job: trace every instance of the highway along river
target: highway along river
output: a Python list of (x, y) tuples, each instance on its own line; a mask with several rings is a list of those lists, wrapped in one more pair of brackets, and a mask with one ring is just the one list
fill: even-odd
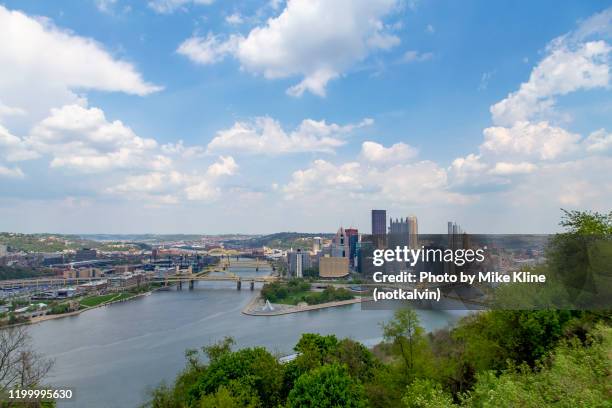
[[(42, 354), (55, 360), (55, 366), (47, 382), (58, 388), (69, 387), (75, 391), (71, 402), (60, 402), (59, 407), (137, 407), (146, 400), (148, 390), (163, 381), (172, 382), (177, 374), (185, 366), (184, 351), (188, 348), (197, 348), (220, 340), (225, 336), (232, 336), (236, 341), (236, 347), (263, 346), (274, 352), (284, 355), (292, 353), (292, 348), (305, 331), (353, 338), (370, 346), (380, 341), (382, 335), (380, 323), (389, 319), (393, 315), (391, 310), (361, 310), (360, 304), (271, 317), (247, 316), (240, 312), (257, 292), (250, 291), (247, 284), (238, 292), (235, 282), (199, 282), (193, 290), (162, 291), (130, 301), (90, 310), (80, 315), (42, 322), (28, 327), (36, 349)], [(453, 324), (464, 312), (419, 311), (422, 324), (428, 331)], [(235, 269), (231, 271), (243, 276), (254, 275), (253, 269)], [(271, 270), (261, 267), (258, 274), (267, 275)]]

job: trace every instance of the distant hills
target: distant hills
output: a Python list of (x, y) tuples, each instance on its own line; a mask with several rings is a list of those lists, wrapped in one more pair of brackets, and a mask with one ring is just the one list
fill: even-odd
[(312, 237), (320, 237), (328, 239), (334, 235), (330, 233), (309, 233), (287, 232), (281, 232), (272, 234), (254, 237), (242, 240), (230, 240), (224, 241), (224, 244), (229, 247), (237, 246), (246, 247), (258, 248), (263, 246), (282, 249), (297, 248), (308, 248), (312, 247)]
[(312, 244), (312, 238), (318, 236), (325, 238), (330, 238), (334, 235), (330, 233), (316, 233), (282, 232), (265, 235), (227, 234), (216, 235), (194, 234), (52, 234), (48, 233), (30, 234), (0, 232), (0, 244), (6, 245), (14, 252), (22, 251), (27, 252), (57, 252), (67, 250), (72, 250), (87, 247), (108, 250), (116, 249), (120, 246), (137, 246), (147, 250), (152, 244), (178, 242), (191, 242), (212, 239), (230, 248), (244, 247), (251, 248), (271, 247), (283, 249), (296, 248), (310, 248)]

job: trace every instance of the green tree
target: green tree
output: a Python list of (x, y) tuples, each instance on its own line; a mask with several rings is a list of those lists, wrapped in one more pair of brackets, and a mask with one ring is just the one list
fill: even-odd
[(607, 214), (602, 214), (597, 212), (585, 211), (576, 211), (578, 210), (569, 211), (562, 209), (564, 214), (560, 223), (561, 226), (566, 227), (566, 233), (588, 235), (607, 235), (612, 234), (612, 210)]
[(276, 406), (280, 401), (280, 395), (283, 379), (283, 370), (276, 358), (262, 347), (244, 349), (219, 355), (215, 360), (211, 361), (207, 368), (202, 372), (197, 382), (190, 390), (191, 401), (198, 400), (204, 395), (213, 394), (222, 386), (228, 386), (231, 382), (233, 387), (238, 387), (237, 382), (241, 386), (255, 390), (263, 406)]
[(494, 310), (468, 316), (453, 332), (454, 338), (465, 345), (465, 357), (472, 365), (476, 371), (491, 369), (500, 370), (507, 368), (508, 360), (517, 364), (525, 362), (531, 366), (555, 346), (557, 341), (562, 337), (565, 325), (570, 321), (573, 314), (569, 311), (544, 310), (528, 311)]
[(400, 356), (403, 360), (406, 378), (410, 380), (415, 377), (416, 360), (422, 357), (420, 354), (426, 346), (423, 327), (422, 329), (417, 315), (415, 311), (409, 308), (404, 308), (396, 311), (392, 320), (382, 324), (383, 334), (386, 341), (390, 341), (399, 351)]
[(339, 340), (333, 335), (326, 336), (310, 333), (304, 333), (294, 348), (298, 355), (293, 361), (285, 364), (284, 395), (288, 394), (295, 382), (301, 375), (326, 364), (337, 363), (346, 367), (350, 375), (364, 383), (374, 377), (375, 370), (379, 368), (380, 364), (369, 349), (361, 344), (350, 339)]
[(349, 408), (356, 408), (365, 407), (367, 401), (364, 392), (363, 386), (349, 375), (347, 368), (335, 363), (320, 367), (299, 377), (289, 395), (287, 399), (287, 408), (302, 408), (306, 407), (319, 408), (344, 407)]
[(611, 407), (612, 384), (609, 379), (612, 368), (610, 357), (612, 346), (612, 328), (599, 326), (590, 337), (590, 345), (585, 347), (578, 340), (560, 344), (549, 357), (541, 361), (534, 370), (525, 365), (515, 368), (511, 368), (499, 376), (491, 371), (485, 371), (477, 375), (478, 380), (473, 390), (463, 398), (463, 405), (467, 407), (481, 408), (514, 407), (536, 408), (557, 407), (565, 408), (576, 407)]
[(202, 350), (206, 355), (211, 362), (218, 360), (222, 356), (231, 352), (231, 347), (235, 344), (235, 340), (231, 336), (227, 336), (222, 340), (214, 344), (207, 346), (202, 347)]
[(199, 405), (202, 408), (257, 408), (262, 406), (256, 392), (248, 387), (244, 387), (239, 383), (232, 387), (220, 386), (218, 390), (213, 394), (204, 395), (200, 400)]
[(560, 223), (567, 230), (563, 233), (557, 234), (551, 239), (547, 249), (547, 256), (551, 277), (565, 288), (568, 298), (568, 308), (594, 308), (609, 307), (609, 300), (612, 295), (612, 288), (609, 282), (612, 277), (612, 270), (609, 266), (612, 261), (612, 212), (607, 214), (585, 211), (564, 211), (564, 215)]
[(452, 399), (451, 395), (443, 390), (440, 384), (428, 379), (416, 379), (407, 387), (407, 391), (402, 401), (407, 408), (447, 408), (455, 406)]

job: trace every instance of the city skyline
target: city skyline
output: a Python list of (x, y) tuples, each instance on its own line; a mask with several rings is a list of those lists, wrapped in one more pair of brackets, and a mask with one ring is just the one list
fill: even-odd
[(368, 226), (371, 208), (384, 208), (398, 218), (417, 213), (421, 232), (445, 232), (445, 220), (454, 219), (472, 233), (547, 233), (559, 231), (560, 208), (605, 211), (612, 200), (612, 115), (610, 70), (612, 47), (612, 3), (538, 1), (538, 5), (478, 1), (465, 4), (394, 0), (324, 2), (299, 0), (259, 2), (94, 0), (75, 2), (0, 1), (0, 61), (4, 72), (0, 84), (0, 230), (27, 233), (140, 233), (265, 234), (279, 231), (334, 232), (338, 225)]

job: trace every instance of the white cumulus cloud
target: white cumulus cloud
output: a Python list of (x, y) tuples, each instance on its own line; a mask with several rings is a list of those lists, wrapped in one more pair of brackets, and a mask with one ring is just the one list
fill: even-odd
[(562, 128), (553, 126), (544, 121), (539, 123), (521, 122), (517, 122), (511, 127), (491, 127), (487, 128), (483, 131), (485, 139), (482, 145), (480, 146), (481, 152), (485, 153), (505, 156), (512, 155), (524, 157), (534, 157), (544, 160), (548, 160), (555, 159), (563, 155), (571, 152), (577, 148), (577, 143), (580, 139), (580, 135), (572, 133)]
[(91, 90), (121, 92), (142, 96), (158, 91), (161, 87), (146, 81), (132, 63), (116, 58), (108, 52), (102, 44), (90, 38), (83, 37), (55, 25), (49, 19), (29, 16), (19, 11), (11, 11), (0, 4), (0, 64), (2, 71), (0, 78), (0, 93), (4, 106), (18, 107), (22, 115), (31, 115), (23, 119), (35, 121), (47, 114), (50, 108), (78, 102), (79, 97), (74, 91)]
[(385, 147), (381, 144), (371, 141), (362, 142), (361, 155), (360, 153), (361, 158), (369, 162), (378, 163), (390, 163), (403, 162), (415, 157), (417, 154), (417, 150), (411, 146), (402, 142), (396, 143), (389, 147)]
[(239, 60), (244, 69), (269, 79), (301, 76), (302, 80), (287, 91), (290, 95), (300, 96), (307, 91), (323, 97), (329, 81), (342, 75), (352, 66), (377, 50), (387, 50), (399, 44), (399, 38), (387, 31), (383, 22), (384, 17), (391, 13), (399, 4), (399, 0), (288, 0), (284, 9), (277, 17), (271, 18), (264, 25), (255, 27), (247, 35), (233, 36), (223, 40), (211, 33), (204, 37), (195, 36), (188, 39), (179, 46), (179, 52), (197, 63), (208, 64), (218, 61), (227, 55), (232, 55)]
[(33, 159), (39, 157), (39, 154), (28, 147), (23, 139), (10, 133), (6, 128), (0, 125), (0, 155), (6, 160), (12, 162)]
[(216, 199), (223, 193), (219, 183), (221, 178), (233, 175), (237, 172), (238, 166), (232, 156), (220, 156), (217, 161), (208, 166), (205, 172), (183, 172), (176, 170), (162, 171), (153, 171), (145, 173), (127, 176), (121, 183), (107, 189), (108, 193), (126, 196), (133, 199), (152, 200), (158, 204), (176, 204), (184, 200), (197, 201), (211, 201)]
[(526, 162), (515, 163), (503, 162), (498, 162), (490, 171), (491, 174), (504, 176), (507, 175), (522, 174), (526, 174), (534, 172), (538, 168), (534, 164)]
[(9, 178), (19, 179), (23, 179), (25, 176), (22, 170), (18, 167), (7, 167), (1, 164), (0, 165), (0, 177)]
[(287, 132), (283, 129), (279, 122), (269, 117), (260, 117), (251, 122), (236, 122), (231, 128), (219, 131), (207, 147), (208, 152), (226, 151), (274, 155), (304, 152), (320, 152), (333, 153), (335, 149), (345, 144), (343, 136), (358, 128), (367, 126), (373, 123), (372, 119), (365, 119), (357, 124), (341, 125), (308, 119), (303, 120), (295, 130)]
[(61, 108), (52, 109), (50, 115), (34, 127), (30, 135), (25, 140), (25, 144), (37, 152), (52, 156), (51, 167), (65, 167), (84, 172), (101, 172), (114, 169), (129, 168), (149, 168), (164, 169), (170, 165), (171, 160), (157, 152), (158, 143), (153, 139), (139, 137), (131, 129), (118, 120), (112, 121), (107, 120), (103, 111), (99, 108), (76, 105), (67, 105)]
[(223, 39), (212, 33), (208, 33), (206, 37), (195, 36), (184, 41), (177, 50), (178, 53), (188, 57), (196, 63), (206, 65), (218, 62), (227, 56), (235, 52), (237, 48), (240, 38), (234, 35), (227, 39)]
[(348, 162), (336, 164), (320, 159), (314, 161), (308, 168), (295, 171), (292, 175), (290, 180), (282, 189), (287, 200), (299, 199), (301, 203), (307, 201), (315, 205), (323, 200), (357, 200), (364, 201), (398, 203), (402, 205), (449, 202), (462, 203), (467, 200), (463, 195), (448, 191), (447, 171), (433, 162), (426, 161), (382, 167), (374, 166), (365, 166), (357, 162)]
[(600, 129), (592, 133), (591, 133), (585, 141), (586, 149), (588, 152), (597, 153), (604, 153), (602, 152), (612, 151), (612, 133), (607, 132), (605, 129)]
[(555, 102), (554, 97), (579, 90), (606, 87), (610, 85), (610, 77), (609, 60), (612, 47), (603, 40), (584, 43), (576, 46), (560, 41), (553, 41), (549, 54), (533, 70), (528, 81), (522, 84), (518, 91), (512, 92), (504, 99), (491, 107), (493, 121), (497, 124), (507, 126), (519, 121), (531, 120), (538, 115), (544, 114), (550, 111)]

